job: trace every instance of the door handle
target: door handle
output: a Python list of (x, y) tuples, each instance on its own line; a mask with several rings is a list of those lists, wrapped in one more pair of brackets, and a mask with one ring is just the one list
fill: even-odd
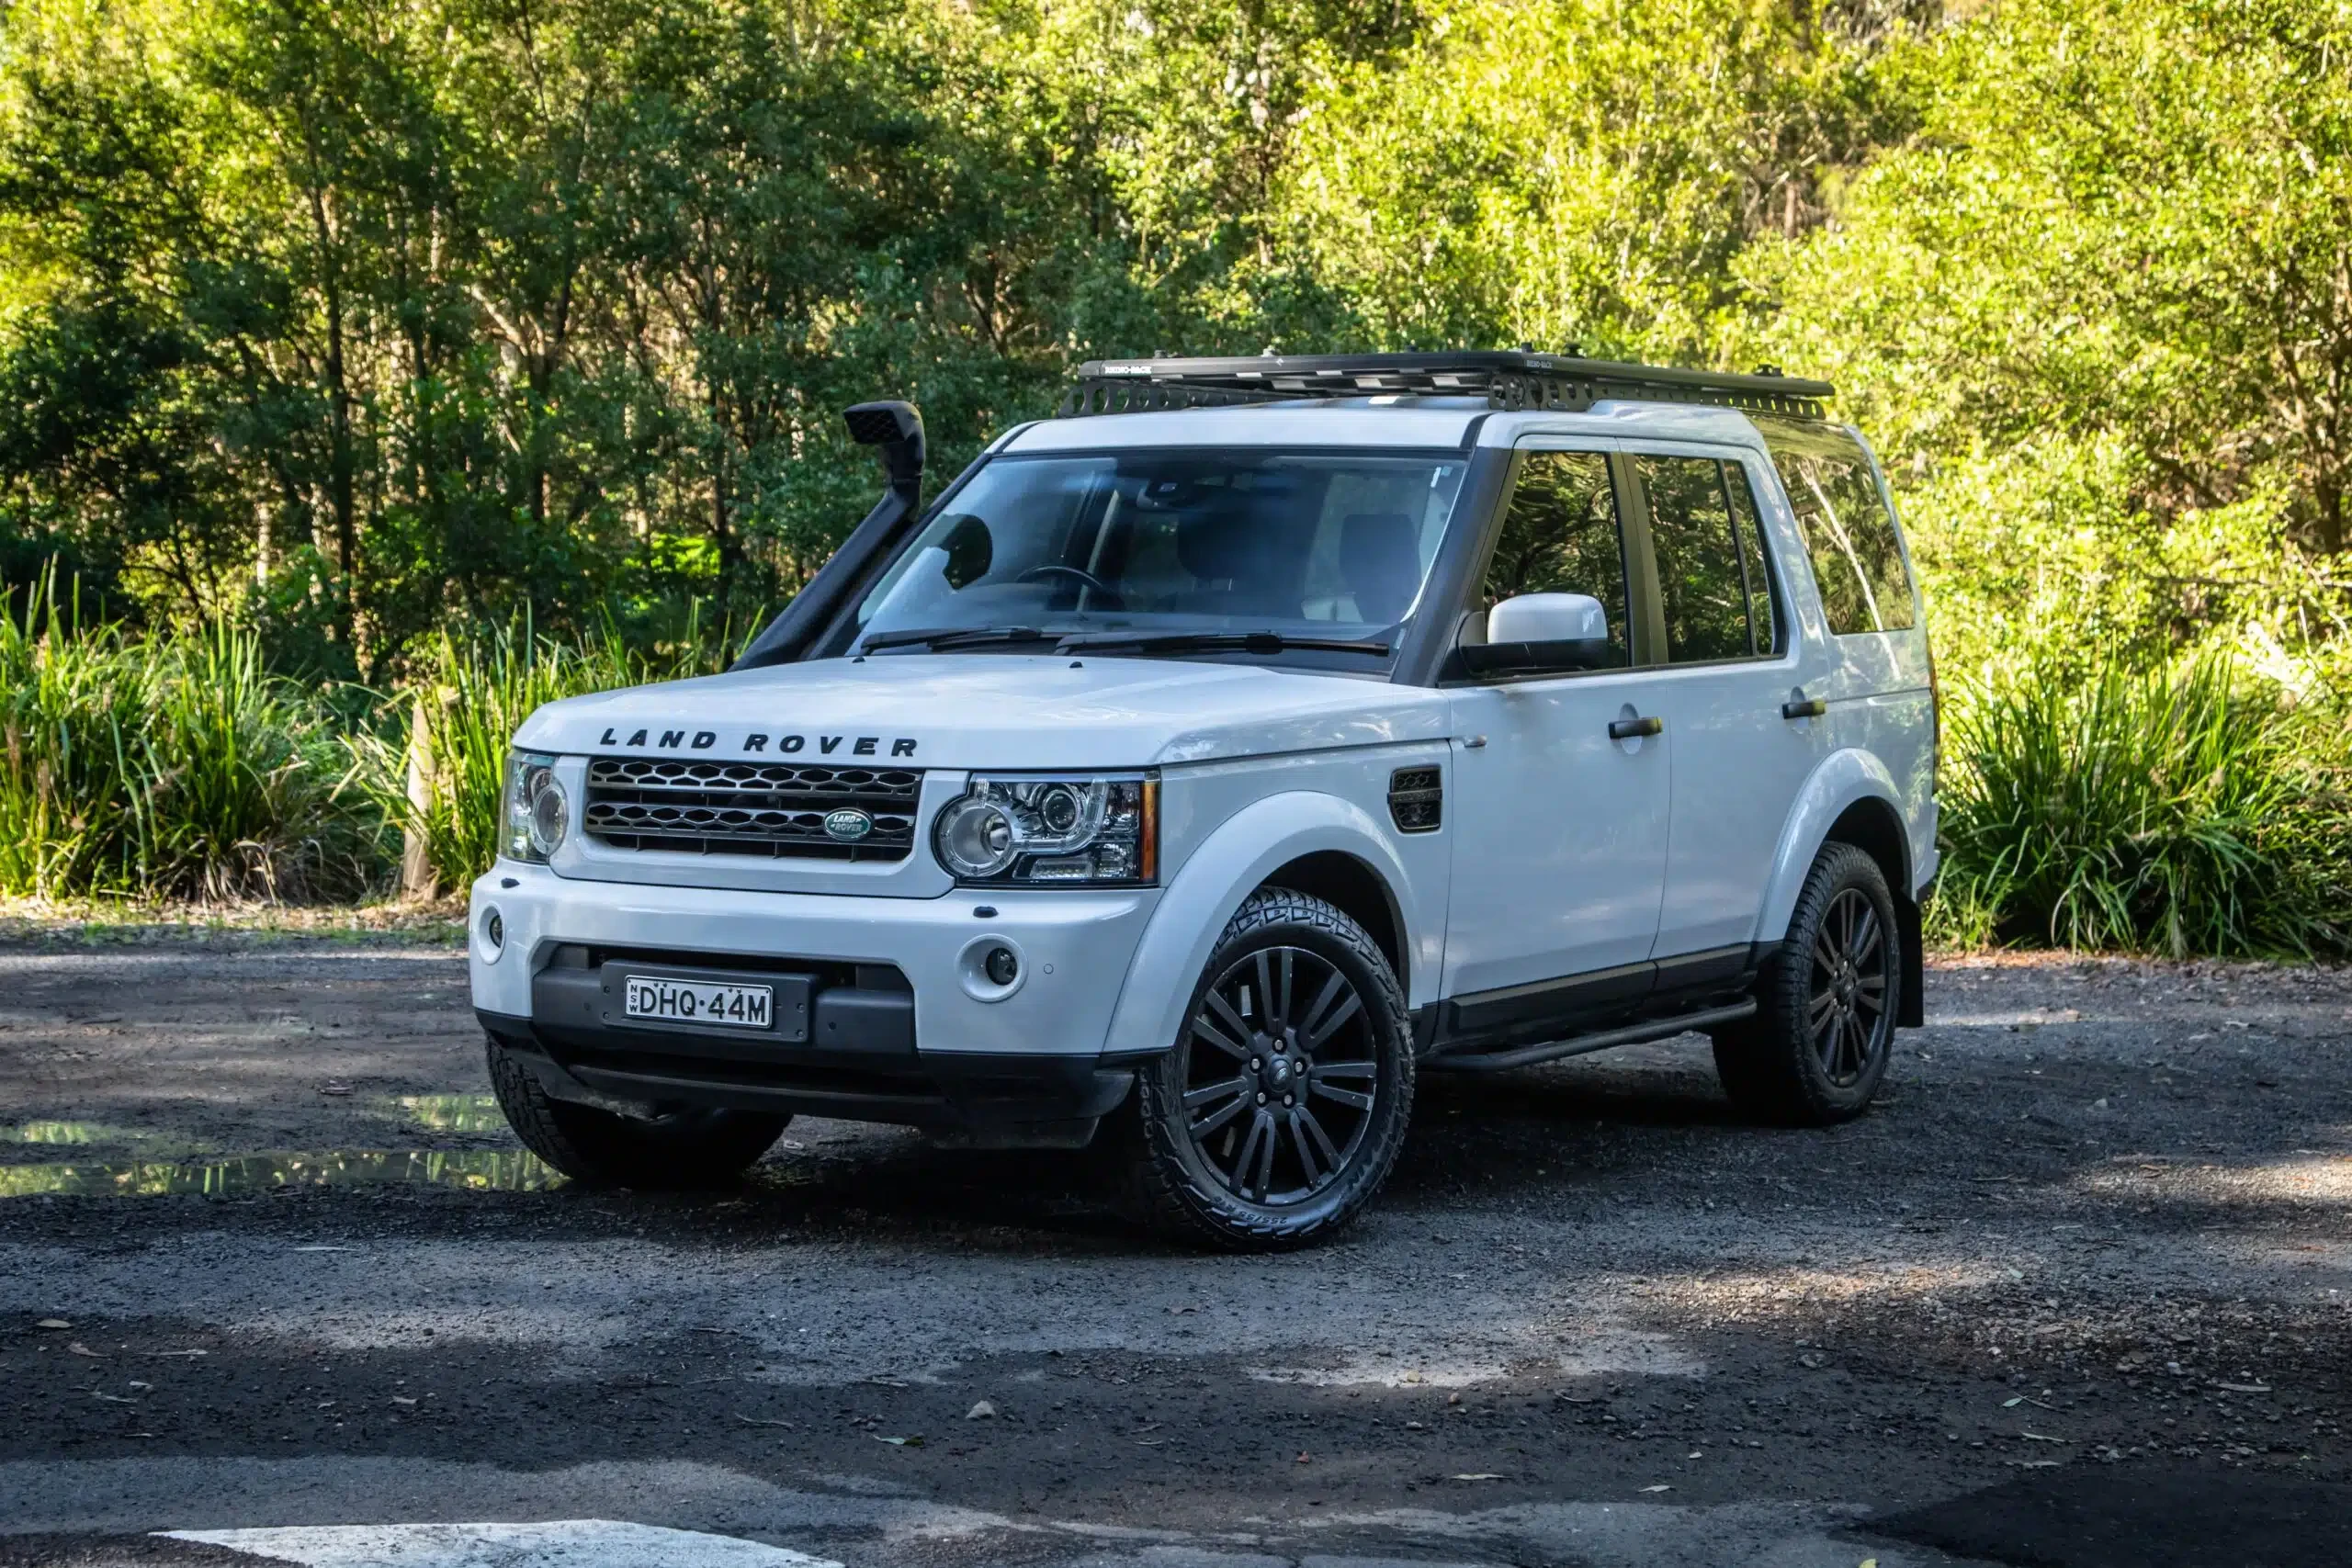
[(1627, 719), (1619, 719), (1610, 723), (1607, 733), (1613, 741), (1659, 735), (1664, 728), (1663, 720), (1656, 716), (1644, 716)]
[(1786, 701), (1781, 706), (1781, 716), (1789, 720), (1823, 716), (1826, 714), (1827, 705), (1824, 699), (1815, 699)]

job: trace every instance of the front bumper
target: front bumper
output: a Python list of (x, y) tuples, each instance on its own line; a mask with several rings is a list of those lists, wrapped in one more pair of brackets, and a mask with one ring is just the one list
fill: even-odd
[[(1132, 1079), (1132, 1063), (1170, 1043), (1108, 1039), (1111, 1018), (1158, 890), (957, 893), (929, 899), (714, 890), (567, 879), (541, 868), (502, 863), (473, 886), (469, 960), (474, 1004), (482, 1022), (560, 1098), (621, 1107), (693, 1103), (905, 1122), (946, 1130), (1088, 1122), (1116, 1106)], [(745, 967), (817, 974), (808, 1027), (769, 1036), (616, 1022), (606, 966), (645, 963), (740, 978)], [(1020, 980), (1010, 988), (990, 984), (978, 957), (998, 944), (1018, 955)], [(488, 940), (492, 911), (503, 940)]]
[(478, 1010), (486, 1031), (556, 1099), (639, 1115), (684, 1105), (909, 1124), (972, 1146), (1080, 1146), (1090, 1140), (1099, 1119), (1118, 1107), (1132, 1090), (1136, 1062), (1111, 1056), (1002, 1055), (961, 1053), (844, 1055), (815, 1048), (782, 1048), (755, 1059), (695, 1054), (703, 1041), (634, 1030), (585, 1033)]

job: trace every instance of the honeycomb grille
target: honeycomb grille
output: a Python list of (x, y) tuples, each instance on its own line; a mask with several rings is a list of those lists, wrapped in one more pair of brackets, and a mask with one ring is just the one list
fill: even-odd
[(1439, 769), (1432, 767), (1396, 770), (1392, 775), (1388, 797), (1393, 819), (1399, 831), (1413, 833), (1436, 831), (1441, 826), (1442, 818), (1442, 780)]
[[(599, 758), (590, 761), (582, 822), (588, 835), (612, 848), (736, 856), (876, 862), (903, 861), (912, 850), (922, 773), (893, 768), (639, 758)], [(863, 837), (843, 839), (827, 830), (828, 816), (847, 809), (865, 813), (872, 826)]]

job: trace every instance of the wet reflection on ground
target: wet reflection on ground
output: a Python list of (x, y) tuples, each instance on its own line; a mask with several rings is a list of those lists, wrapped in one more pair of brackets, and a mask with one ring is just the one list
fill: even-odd
[(26, 1145), (82, 1145), (94, 1144), (141, 1141), (151, 1135), (140, 1131), (89, 1122), (65, 1121), (31, 1121), (12, 1125), (0, 1132), (0, 1142)]
[(51, 1195), (163, 1196), (166, 1195), (239, 1196), (292, 1188), (334, 1188), (380, 1185), (424, 1185), (475, 1190), (535, 1192), (560, 1185), (565, 1178), (523, 1151), (361, 1151), (255, 1155), (207, 1161), (118, 1163), (94, 1162), (0, 1167), (0, 1198)]
[(509, 1127), (494, 1096), (487, 1093), (443, 1093), (391, 1097), (383, 1107), (387, 1113), (427, 1130), (445, 1133), (505, 1134)]

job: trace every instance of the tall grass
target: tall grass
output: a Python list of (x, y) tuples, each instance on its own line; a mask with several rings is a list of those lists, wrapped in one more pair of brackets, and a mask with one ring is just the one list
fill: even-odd
[(90, 894), (154, 895), (219, 901), (345, 897), (362, 890), (380, 860), (381, 820), (354, 781), (331, 714), (310, 692), (266, 670), (257, 637), (225, 619), (191, 631), (129, 638), (112, 626), (71, 632), (72, 617), (51, 600), (0, 621), (0, 892), (47, 897)]
[(2081, 678), (2031, 660), (1962, 692), (1947, 728), (1941, 819), (1946, 857), (1934, 915), (1940, 934), (1949, 940), (2045, 942), (2070, 947), (2232, 956), (2341, 953), (2352, 946), (2352, 810), (2346, 780), (2352, 750), (2337, 723), (2288, 707), (2223, 658), (2203, 657), (2172, 669), (2141, 671), (2112, 665)]
[(354, 742), (371, 794), (387, 822), (422, 838), (433, 878), (444, 890), (461, 887), (490, 866), (497, 852), (503, 820), (501, 795), (512, 737), (536, 707), (562, 698), (702, 671), (710, 657), (690, 635), (682, 653), (668, 659), (638, 654), (611, 629), (601, 637), (567, 640), (537, 636), (526, 626), (505, 627), (469, 639), (441, 633), (414, 663), (411, 690), (389, 705), (384, 731)]
[(136, 873), (139, 829), (134, 766), (151, 689), (144, 660), (110, 635), (79, 637), (50, 635), (48, 607), (28, 597), (19, 615), (0, 616), (0, 891), (46, 897), (124, 886)]
[[(504, 766), (513, 734), (538, 705), (567, 696), (708, 671), (729, 641), (693, 635), (667, 653), (637, 653), (615, 632), (582, 640), (549, 638), (519, 625), (472, 637), (443, 635), (414, 658), (402, 685), (357, 727), (323, 694), (270, 673), (256, 637), (231, 621), (133, 637), (107, 625), (74, 630), (72, 610), (49, 596), (0, 621), (0, 894), (174, 896), (212, 901), (347, 897), (388, 886), (400, 835), (412, 835), (439, 886), (455, 891), (489, 866), (497, 852)], [(2322, 700), (2286, 704), (2270, 685), (2215, 658), (2148, 672), (2117, 665), (2089, 672), (2030, 658), (1953, 694), (1941, 803), (1945, 862), (1930, 927), (1940, 940), (2229, 955), (2352, 953), (2352, 725)]]
[(402, 689), (378, 703), (376, 722), (356, 726), (322, 694), (268, 671), (258, 637), (232, 619), (132, 636), (109, 624), (75, 628), (72, 608), (45, 592), (0, 622), (0, 893), (53, 898), (88, 895), (181, 897), (209, 902), (347, 898), (386, 886), (402, 832), (419, 836), (429, 869), (443, 888), (460, 887), (495, 858), (504, 765), (512, 735), (537, 706), (562, 697), (708, 671), (724, 653), (723, 637), (707, 648), (695, 625), (673, 653), (636, 653), (617, 634), (565, 641), (513, 626), (469, 637), (444, 633), (413, 659)]
[(220, 620), (175, 637), (147, 642), (153, 664), (152, 705), (142, 743), (138, 807), (145, 886), (210, 901), (346, 897), (364, 888), (380, 862), (382, 822), (353, 777), (335, 716), (303, 687), (266, 671), (258, 637), (229, 621)]

